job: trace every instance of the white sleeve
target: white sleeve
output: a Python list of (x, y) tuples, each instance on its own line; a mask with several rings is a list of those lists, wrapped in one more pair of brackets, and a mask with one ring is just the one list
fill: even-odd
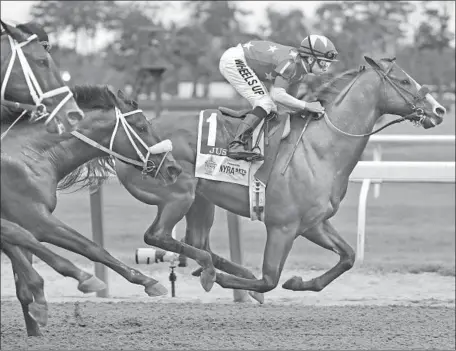
[(273, 100), (287, 107), (297, 110), (301, 110), (305, 109), (306, 105), (306, 102), (295, 98), (287, 93), (284, 88), (280, 88), (273, 86), (272, 85), (270, 94)]

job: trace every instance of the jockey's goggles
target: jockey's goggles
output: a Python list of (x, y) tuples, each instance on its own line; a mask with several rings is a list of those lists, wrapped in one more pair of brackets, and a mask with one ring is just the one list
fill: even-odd
[(323, 57), (318, 57), (318, 59), (333, 61), (335, 61), (338, 55), (338, 53), (337, 52), (332, 50), (333, 51), (329, 51), (324, 54)]
[(329, 61), (321, 59), (317, 59), (316, 61), (318, 65), (321, 69), (327, 69), (331, 66), (332, 62), (333, 61)]

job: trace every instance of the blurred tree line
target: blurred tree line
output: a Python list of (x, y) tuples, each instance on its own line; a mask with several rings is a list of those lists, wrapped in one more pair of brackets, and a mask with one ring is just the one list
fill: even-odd
[[(286, 12), (278, 11), (272, 7), (267, 8), (267, 21), (260, 25), (256, 34), (245, 31), (248, 16), (252, 12), (241, 9), (236, 1), (184, 1), (179, 4), (171, 2), (119, 1), (38, 1), (30, 11), (34, 20), (45, 26), (54, 45), (54, 55), (59, 65), (71, 73), (73, 84), (90, 83), (110, 84), (118, 88), (132, 83), (138, 68), (138, 51), (140, 47), (138, 29), (144, 27), (160, 28), (161, 56), (170, 68), (166, 71), (164, 91), (176, 94), (178, 81), (200, 82), (207, 86), (210, 81), (223, 80), (218, 69), (218, 61), (224, 50), (239, 43), (254, 39), (265, 39), (296, 47), (304, 37), (311, 33), (324, 34), (334, 42), (340, 53), (340, 62), (333, 65), (333, 74), (364, 64), (363, 55), (367, 54), (378, 58), (396, 56), (400, 66), (420, 82), (436, 86), (440, 89), (454, 91), (455, 61), (454, 34), (449, 29), (450, 10), (448, 2), (406, 1), (372, 1), (322, 2), (312, 17), (300, 10), (292, 8)], [(189, 14), (185, 21), (164, 20), (170, 5), (172, 11), (184, 11)], [(408, 34), (412, 13), (421, 12), (421, 22), (415, 24), (412, 35)], [(319, 79), (309, 79), (309, 86), (321, 83)], [(197, 90), (193, 88), (193, 94), (196, 98)], [(202, 94), (207, 96), (207, 87)], [(105, 43), (101, 47), (99, 41)]]

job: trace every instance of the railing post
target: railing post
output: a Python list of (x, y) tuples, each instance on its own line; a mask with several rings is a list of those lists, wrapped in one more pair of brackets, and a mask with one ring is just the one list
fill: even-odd
[[(233, 262), (242, 265), (242, 248), (241, 244), (239, 219), (238, 216), (228, 211), (227, 212), (227, 217), (229, 236), (230, 257)], [(243, 290), (233, 289), (234, 302), (246, 302), (250, 300), (250, 298), (247, 292)]]
[[(104, 247), (103, 217), (103, 197), (102, 186), (91, 186), (89, 190), (90, 196), (91, 220), (93, 241), (102, 247)], [(106, 284), (106, 288), (96, 293), (97, 297), (108, 297), (109, 292), (108, 289), (108, 279), (106, 267), (102, 264), (97, 262), (95, 264), (95, 276), (101, 280)]]

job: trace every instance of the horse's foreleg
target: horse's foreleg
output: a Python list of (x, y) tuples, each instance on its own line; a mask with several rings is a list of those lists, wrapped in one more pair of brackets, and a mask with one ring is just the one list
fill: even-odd
[[(62, 222), (41, 207), (32, 212), (24, 214), (22, 217), (27, 218), (27, 223), (20, 223), (26, 228), (32, 230), (39, 241), (44, 241), (82, 255), (94, 262), (99, 262), (110, 268), (122, 276), (131, 283), (145, 286), (145, 292), (150, 296), (158, 296), (167, 294), (167, 289), (156, 280), (143, 274), (139, 271), (123, 263), (115, 258), (107, 251), (84, 236)], [(33, 228), (27, 228), (27, 224), (33, 226)]]
[(320, 276), (309, 281), (304, 281), (299, 277), (293, 277), (283, 284), (283, 288), (298, 291), (320, 291), (335, 279), (345, 272), (353, 267), (355, 260), (355, 252), (350, 246), (338, 233), (329, 221), (327, 220), (301, 234), (300, 235), (308, 239), (318, 245), (339, 254), (340, 258), (339, 262), (332, 268)]
[(1, 242), (22, 247), (38, 257), (63, 276), (67, 277), (71, 277), (75, 279), (79, 282), (78, 289), (85, 293), (95, 292), (103, 289), (106, 287), (105, 283), (100, 280), (93, 275), (80, 269), (68, 260), (56, 254), (37, 240), (31, 233), (17, 224), (2, 218), (1, 223), (2, 232), (1, 237)]
[[(210, 231), (214, 221), (215, 205), (203, 197), (197, 194), (193, 203), (186, 215), (186, 219), (187, 223), (186, 228), (185, 242), (194, 247), (205, 250), (211, 254), (212, 260), (215, 267), (225, 272), (239, 277), (251, 279), (257, 279), (251, 271), (244, 267), (220, 256), (211, 251), (209, 241)], [(262, 293), (249, 291), (250, 295), (256, 300), (262, 304), (264, 301), (264, 297)], [(191, 274), (198, 276), (201, 274), (203, 268), (200, 268)]]
[(267, 225), (267, 239), (265, 247), (262, 271), (263, 279), (249, 279), (218, 273), (216, 282), (224, 288), (250, 290), (264, 293), (273, 289), (277, 286), (286, 260), (291, 249), (295, 238), (299, 223), (298, 221), (287, 225), (275, 226)]
[[(12, 265), (16, 288), (16, 295), (21, 305), (28, 336), (43, 336), (38, 324), (45, 325), (47, 322), (47, 303), (44, 294), (44, 281), (40, 275), (36, 272), (28, 258), (22, 250), (18, 247), (3, 243), (2, 248), (6, 255), (10, 258)], [(31, 260), (31, 254), (29, 254), (30, 258)]]
[[(203, 269), (200, 276), (200, 280), (201, 284), (206, 291), (210, 291), (215, 281), (216, 272), (212, 262), (210, 253), (172, 238), (172, 229), (183, 217), (186, 214), (193, 202), (193, 198), (186, 195), (185, 196), (177, 197), (158, 206), (157, 215), (153, 223), (148, 229), (144, 235), (144, 240), (147, 244), (188, 257), (196, 261)], [(210, 221), (211, 226), (213, 221), (213, 213), (211, 218), (206, 218), (206, 213), (201, 213), (198, 215), (201, 222)]]

